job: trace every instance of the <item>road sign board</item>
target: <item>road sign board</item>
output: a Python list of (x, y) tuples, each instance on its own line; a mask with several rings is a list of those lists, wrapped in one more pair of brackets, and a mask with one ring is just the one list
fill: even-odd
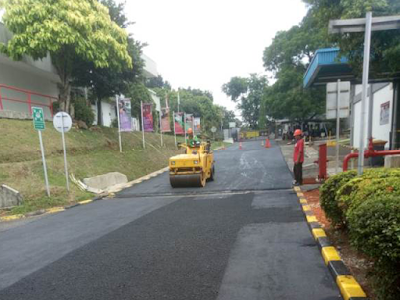
[(217, 130), (217, 128), (216, 127), (212, 127), (211, 130), (214, 134)]
[(34, 107), (32, 108), (33, 112), (33, 115), (32, 113), (33, 118), (34, 128), (36, 130), (45, 130), (45, 124), (44, 113), (42, 108)]
[[(328, 83), (327, 86), (327, 93), (326, 116), (327, 119), (336, 119), (337, 105), (337, 89), (338, 83)], [(346, 118), (349, 116), (350, 104), (350, 82), (341, 82), (340, 85), (339, 118)]]
[(63, 112), (59, 112), (54, 116), (53, 121), (54, 128), (59, 132), (61, 133), (63, 132), (65, 133), (69, 131), (72, 127), (72, 119), (68, 113)]

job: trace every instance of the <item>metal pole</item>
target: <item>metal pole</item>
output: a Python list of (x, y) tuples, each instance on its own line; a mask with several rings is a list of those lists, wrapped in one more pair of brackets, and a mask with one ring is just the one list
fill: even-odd
[(186, 128), (186, 113), (184, 113), (184, 124), (185, 138), (185, 144), (187, 139)]
[(175, 142), (175, 146), (177, 147), (177, 143), (176, 130), (176, 125), (175, 112), (173, 112), (173, 117), (174, 131)]
[(117, 113), (118, 127), (119, 141), (119, 145), (120, 151), (122, 154), (122, 141), (121, 132), (120, 121), (119, 104), (119, 98), (117, 94), (116, 96), (116, 107)]
[(368, 118), (368, 141), (372, 138), (373, 134), (373, 113), (374, 95), (374, 89), (373, 91), (374, 84), (372, 84), (370, 85), (369, 94), (369, 99)]
[(67, 159), (66, 150), (66, 146), (64, 130), (64, 113), (62, 113), (62, 140), (63, 144), (64, 160), (65, 170), (66, 182), (67, 190), (69, 193), (70, 189), (69, 185), (68, 168)]
[(161, 125), (162, 120), (161, 111), (159, 113), (160, 125), (160, 129), (161, 143), (161, 148), (163, 145), (163, 140), (162, 127), (162, 123)]
[(371, 40), (372, 15), (372, 12), (367, 12), (366, 17), (365, 39), (364, 46), (364, 52), (363, 75), (362, 100), (362, 105), (361, 124), (360, 141), (359, 146), (358, 169), (358, 174), (361, 175), (363, 174), (364, 162), (365, 133), (366, 105), (367, 92), (369, 79), (370, 50)]
[(339, 150), (340, 130), (340, 106), (341, 86), (341, 81), (340, 78), (337, 82), (337, 90), (336, 109), (336, 158), (335, 173), (338, 174), (339, 166)]
[(40, 145), (42, 157), (43, 166), (44, 170), (45, 181), (46, 185), (47, 196), (50, 197), (50, 192), (48, 178), (46, 162), (45, 157), (43, 144), (41, 130), (38, 130), (39, 136)]
[(144, 150), (145, 148), (145, 140), (144, 127), (144, 123), (143, 108), (143, 104), (141, 100), (141, 117), (142, 129), (143, 145)]
[[(350, 116), (351, 120), (350, 131), (350, 145), (352, 149), (351, 152), (352, 153), (355, 151), (353, 150), (354, 144), (354, 127), (355, 115), (354, 110), (355, 110), (354, 106), (355, 90), (355, 85), (351, 84), (351, 86), (350, 91), (351, 89), (350, 96), (350, 111), (351, 115)], [(351, 162), (351, 169), (354, 169), (354, 159), (352, 159)]]

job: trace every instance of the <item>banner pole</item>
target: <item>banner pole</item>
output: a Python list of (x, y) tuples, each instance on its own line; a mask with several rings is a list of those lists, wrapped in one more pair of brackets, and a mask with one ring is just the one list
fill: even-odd
[(50, 191), (48, 178), (46, 162), (43, 143), (42, 137), (41, 130), (38, 130), (40, 145), (41, 152), (42, 156), (42, 160), (43, 164), (44, 173), (46, 188), (47, 196), (50, 197)]
[(143, 104), (141, 100), (141, 117), (142, 129), (143, 145), (144, 150), (145, 148), (145, 142), (144, 127), (144, 123), (143, 108)]
[(163, 141), (162, 126), (162, 108), (160, 112), (159, 111), (160, 126), (159, 125), (160, 129), (161, 143), (161, 147), (163, 147)]
[(174, 130), (175, 144), (177, 148), (177, 144), (176, 129), (176, 121), (175, 112), (173, 112), (173, 118)]
[(185, 144), (187, 139), (186, 130), (187, 132), (186, 123), (186, 113), (184, 113), (184, 124), (185, 138)]
[(119, 145), (120, 151), (122, 154), (122, 143), (121, 132), (120, 119), (119, 102), (118, 95), (116, 95), (116, 105), (117, 113), (118, 125), (119, 141)]

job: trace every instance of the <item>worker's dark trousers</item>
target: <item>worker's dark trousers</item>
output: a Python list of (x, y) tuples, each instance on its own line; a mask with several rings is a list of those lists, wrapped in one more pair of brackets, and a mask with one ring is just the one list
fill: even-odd
[(299, 163), (294, 165), (294, 175), (296, 183), (298, 183), (298, 184), (302, 185), (303, 181), (302, 168), (302, 164), (304, 163)]

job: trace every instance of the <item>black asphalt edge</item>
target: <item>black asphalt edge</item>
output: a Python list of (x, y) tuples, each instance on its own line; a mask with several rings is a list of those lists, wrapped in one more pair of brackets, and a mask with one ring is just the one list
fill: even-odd
[(323, 253), (326, 249), (338, 253), (336, 249), (329, 240), (324, 230), (312, 212), (310, 207), (300, 188), (297, 187), (293, 189), (297, 194), (301, 208), (304, 214), (310, 231), (317, 244), (323, 258), (328, 268), (342, 295), (343, 299), (348, 300), (367, 300), (369, 299), (349, 270), (341, 259), (329, 259), (329, 257), (325, 258)]

